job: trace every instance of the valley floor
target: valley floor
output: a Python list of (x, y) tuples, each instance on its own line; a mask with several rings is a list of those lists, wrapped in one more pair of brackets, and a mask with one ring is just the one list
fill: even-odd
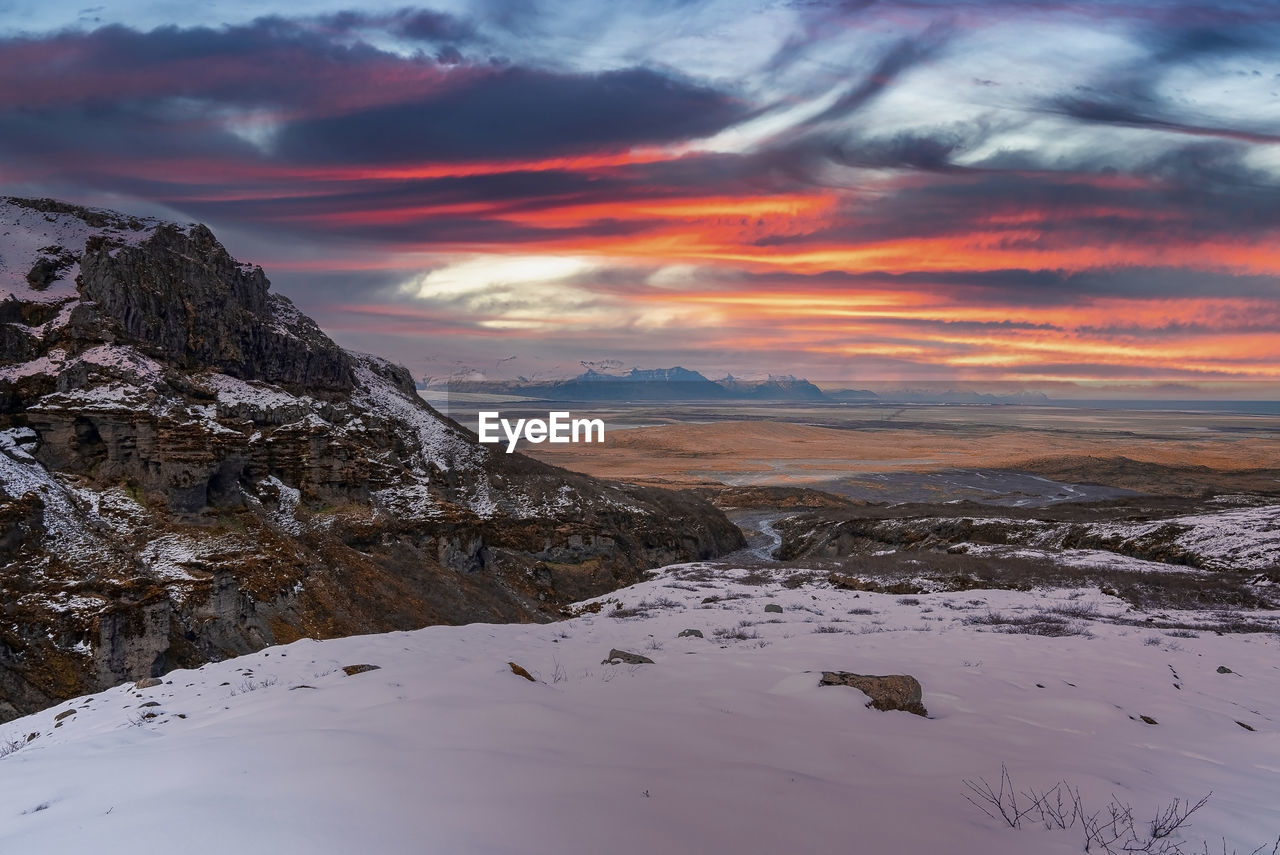
[[(998, 783), (1004, 765), (1015, 788), (1041, 791), (1066, 780), (1093, 812), (1114, 803), (1132, 807), (1139, 826), (1173, 800), (1209, 800), (1180, 832), (1181, 852), (1269, 851), (1280, 832), (1280, 634), (1153, 629), (1123, 601), (1089, 590), (973, 591), (903, 596), (832, 589), (823, 581), (787, 587), (788, 570), (693, 564), (668, 567), (648, 581), (600, 599), (601, 611), (550, 625), (468, 625), (319, 642), (306, 640), (191, 671), (174, 671), (152, 688), (123, 686), (0, 725), (0, 852), (13, 853), (581, 853), (1073, 853), (1085, 850), (1081, 828), (1048, 831), (1030, 819), (1014, 830), (966, 802), (966, 780)], [(872, 710), (856, 688), (818, 685), (822, 670), (916, 676), (930, 717)], [(653, 664), (601, 664), (613, 647), (650, 657)], [(1164, 613), (1158, 620), (1205, 624), (1213, 615)], [(509, 661), (530, 671), (533, 682), (514, 674)], [(349, 675), (343, 666), (378, 665)]]

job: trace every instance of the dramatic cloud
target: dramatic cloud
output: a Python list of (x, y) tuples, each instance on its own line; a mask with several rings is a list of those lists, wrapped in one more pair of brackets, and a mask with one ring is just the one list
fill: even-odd
[(884, 377), (1036, 381), (1280, 379), (1280, 9), (1271, 3), (1076, 2), (805, 2), (748, 10), (732, 0), (642, 0), (636, 4), (461, 2), (430, 8), (315, 1), (306, 7), (110, 7), (92, 13), (49, 4), (0, 30), (0, 188), (210, 222), (236, 254), (265, 265), (276, 283), (348, 345), (383, 351), (421, 373), (448, 373), (463, 365), (505, 376), (575, 370), (581, 362), (613, 358), (652, 366), (679, 363), (709, 371), (777, 370), (857, 383)]
[(688, 84), (642, 68), (587, 75), (567, 75), (511, 68), (472, 76), (426, 97), (344, 115), (289, 123), (275, 143), (275, 153), (286, 161), (367, 164), (447, 160), (535, 158), (609, 150), (624, 151), (634, 146), (673, 142), (710, 135), (742, 117), (745, 111), (721, 93)]

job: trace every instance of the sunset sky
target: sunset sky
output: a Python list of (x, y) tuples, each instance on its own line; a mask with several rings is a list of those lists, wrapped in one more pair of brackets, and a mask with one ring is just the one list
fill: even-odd
[(274, 284), (343, 344), (400, 360), (417, 375), (570, 376), (586, 362), (698, 369), (709, 376), (789, 373), (844, 382), (1005, 381), (1033, 390), (1065, 380), (1156, 384), (1280, 378), (1280, 3), (1070, 2), (680, 2), (673, 0), (442, 3), (426, 8), (344, 2), (118, 3), (93, 7), (42, 0), (0, 0), (0, 189), (209, 223), (236, 257), (263, 265)]

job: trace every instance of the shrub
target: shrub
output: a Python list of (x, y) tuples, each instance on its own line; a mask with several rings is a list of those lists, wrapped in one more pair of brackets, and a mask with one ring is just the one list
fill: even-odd
[(1027, 615), (1005, 615), (998, 612), (989, 612), (985, 615), (965, 618), (965, 624), (991, 626), (994, 631), (1006, 633), (1035, 635), (1053, 637), (1080, 635), (1088, 635), (1087, 630), (1068, 621), (1065, 617), (1047, 612), (1038, 612)]
[[(1207, 841), (1192, 847), (1174, 838), (1180, 830), (1187, 828), (1191, 817), (1208, 803), (1211, 793), (1194, 802), (1176, 798), (1156, 811), (1152, 819), (1145, 823), (1136, 820), (1132, 807), (1117, 800), (1114, 796), (1102, 808), (1090, 809), (1078, 789), (1064, 780), (1041, 792), (1031, 788), (1019, 791), (1014, 785), (1006, 767), (1002, 764), (999, 782), (995, 786), (985, 779), (963, 780), (966, 800), (992, 819), (998, 820), (1012, 830), (1038, 825), (1047, 830), (1077, 830), (1082, 836), (1083, 851), (1122, 855), (1191, 855), (1211, 852)], [(1249, 855), (1260, 855), (1268, 851), (1273, 855), (1280, 853), (1280, 836), (1272, 846), (1262, 845), (1252, 850)], [(1226, 853), (1226, 841), (1222, 842), (1222, 851)]]
[(737, 627), (723, 627), (713, 630), (713, 635), (717, 638), (727, 640), (754, 640), (761, 639), (758, 631), (754, 629), (749, 621), (741, 621)]
[(1096, 604), (1085, 602), (1070, 602), (1051, 607), (1049, 611), (1054, 614), (1076, 619), (1094, 619), (1100, 615)]

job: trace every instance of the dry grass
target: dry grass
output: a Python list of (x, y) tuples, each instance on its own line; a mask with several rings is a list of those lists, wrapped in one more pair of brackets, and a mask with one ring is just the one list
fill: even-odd
[[(608, 432), (605, 444), (529, 446), (527, 453), (551, 463), (590, 475), (669, 487), (733, 481), (744, 476), (777, 485), (816, 483), (834, 472), (855, 475), (870, 472), (921, 471), (951, 467), (1004, 467), (1047, 458), (1126, 458), (1177, 467), (1206, 466), (1227, 469), (1271, 467), (1280, 456), (1280, 438), (1222, 430), (1186, 434), (1186, 439), (1171, 439), (1160, 427), (1167, 421), (1193, 419), (1211, 426), (1251, 425), (1258, 419), (1230, 414), (1110, 414), (1104, 423), (1066, 430), (1035, 410), (1016, 408), (994, 412), (963, 413), (955, 409), (930, 408), (914, 411), (912, 424), (864, 418), (864, 413), (826, 415), (832, 426), (814, 425), (823, 416), (796, 412), (798, 424), (755, 418), (756, 412), (744, 408), (738, 418), (704, 423), (680, 423)], [(1135, 419), (1141, 422), (1141, 434), (1123, 427)]]
[(1043, 610), (1029, 614), (1005, 614), (997, 612), (990, 612), (985, 615), (967, 617), (964, 622), (971, 625), (990, 626), (996, 632), (1054, 637), (1069, 636), (1082, 636), (1090, 634), (1086, 628), (1063, 617)]

